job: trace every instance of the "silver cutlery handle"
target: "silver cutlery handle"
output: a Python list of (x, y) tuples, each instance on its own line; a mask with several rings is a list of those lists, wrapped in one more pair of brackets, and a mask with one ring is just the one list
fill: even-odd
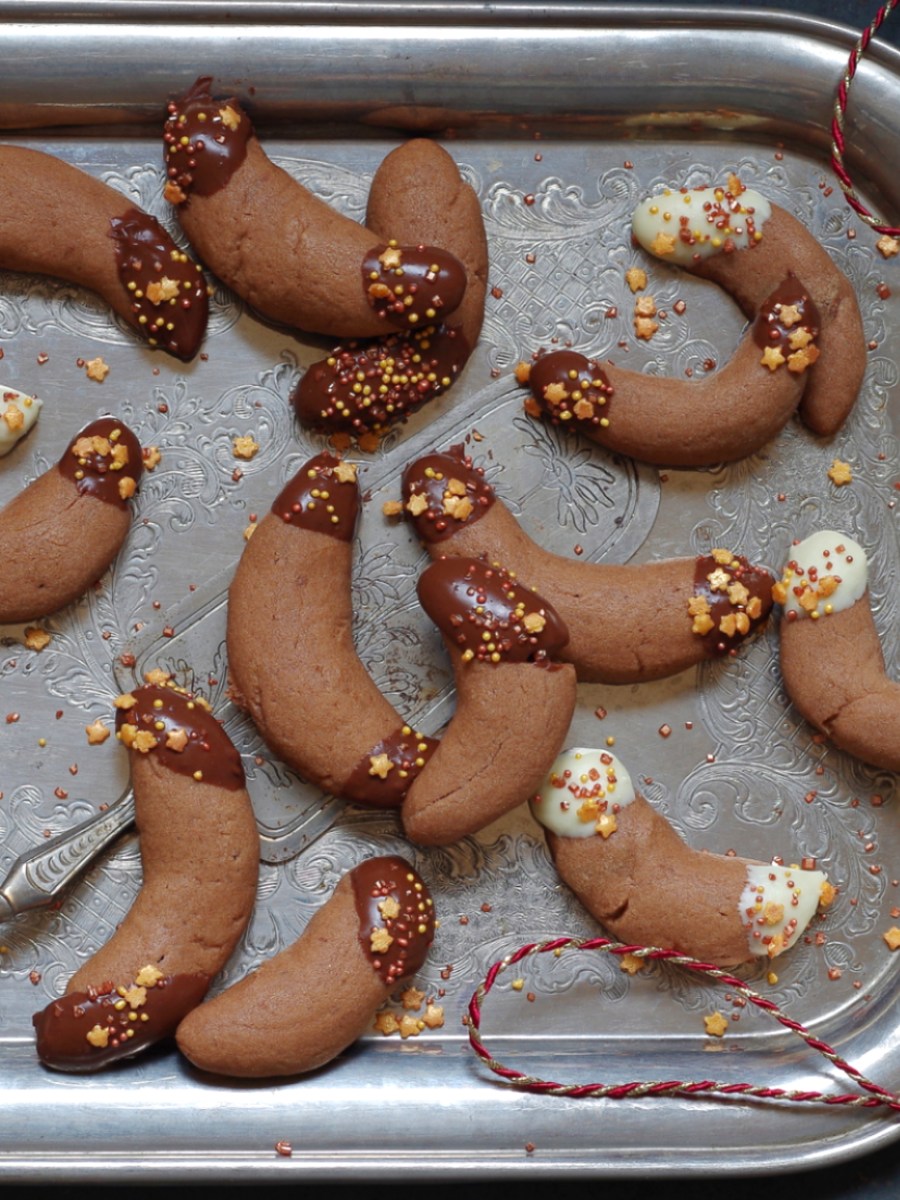
[(129, 789), (106, 810), (17, 858), (0, 887), (0, 920), (5, 920), (19, 913), (51, 903), (88, 864), (134, 820), (134, 793)]

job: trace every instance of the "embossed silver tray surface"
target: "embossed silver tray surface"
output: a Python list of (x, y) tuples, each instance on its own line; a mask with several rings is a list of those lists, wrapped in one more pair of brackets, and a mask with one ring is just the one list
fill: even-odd
[[(354, 593), (360, 654), (392, 702), (431, 732), (452, 713), (452, 684), (436, 635), (416, 607), (414, 586), (424, 555), (406, 530), (381, 516), (410, 457), (463, 439), (533, 535), (557, 551), (605, 561), (643, 560), (726, 544), (778, 570), (792, 538), (824, 526), (846, 530), (869, 550), (874, 607), (891, 673), (898, 674), (897, 389), (900, 356), (895, 269), (843, 201), (826, 163), (831, 97), (854, 39), (849, 31), (797, 18), (638, 6), (456, 6), (452, 23), (434, 7), (390, 28), (402, 5), (348, 10), (308, 5), (309, 25), (278, 23), (277, 6), (232, 6), (227, 24), (203, 24), (210, 6), (181, 4), (178, 24), (128, 25), (129, 6), (82, 5), (82, 19), (0, 25), (2, 61), (18, 65), (0, 79), (0, 120), (8, 140), (52, 151), (113, 184), (170, 223), (161, 196), (160, 116), (166, 97), (208, 72), (220, 88), (251, 96), (259, 128), (275, 160), (344, 211), (361, 217), (373, 168), (410, 128), (443, 136), (482, 198), (493, 260), (484, 340), (457, 389), (390, 436), (376, 454), (355, 453), (367, 499), (358, 536)], [(120, 656), (171, 667), (204, 687), (243, 752), (262, 831), (282, 844), (284, 862), (263, 864), (254, 921), (218, 986), (234, 981), (297, 935), (346, 869), (376, 851), (409, 853), (434, 890), (442, 926), (419, 985), (445, 1007), (445, 1027), (406, 1041), (371, 1036), (312, 1078), (273, 1085), (209, 1081), (166, 1050), (89, 1079), (50, 1074), (36, 1064), (29, 1021), (125, 913), (141, 881), (137, 838), (125, 834), (52, 909), (16, 917), (0, 930), (0, 1073), (8, 1099), (0, 1114), (0, 1176), (5, 1180), (261, 1180), (484, 1176), (760, 1172), (822, 1164), (884, 1144), (900, 1131), (896, 1118), (873, 1112), (697, 1100), (586, 1102), (515, 1093), (493, 1079), (469, 1053), (461, 1017), (488, 966), (526, 941), (599, 932), (555, 878), (538, 829), (524, 811), (445, 852), (408, 848), (394, 816), (347, 808), (310, 790), (270, 757), (225, 695), (224, 592), (248, 523), (322, 441), (296, 428), (287, 400), (293, 383), (327, 344), (265, 324), (219, 288), (204, 357), (187, 367), (143, 349), (87, 293), (5, 273), (0, 276), (1, 379), (45, 400), (38, 427), (0, 466), (0, 504), (55, 460), (75, 429), (100, 412), (118, 413), (164, 456), (142, 488), (129, 546), (95, 592), (46, 623), (53, 640), (40, 654), (23, 647), (20, 627), (0, 628), (0, 873), (40, 839), (72, 827), (120, 794), (128, 764), (113, 742), (89, 748), (83, 730), (133, 678)], [(518, 358), (557, 338), (654, 373), (697, 371), (730, 355), (742, 321), (716, 290), (650, 263), (650, 290), (669, 315), (649, 345), (634, 339), (624, 270), (636, 260), (627, 225), (633, 203), (655, 185), (719, 179), (731, 169), (803, 219), (855, 283), (872, 349), (864, 389), (847, 427), (829, 444), (793, 423), (757, 457), (721, 470), (661, 473), (621, 461), (528, 420), (510, 371)], [(841, 890), (819, 933), (777, 963), (777, 983), (755, 968), (745, 976), (885, 1086), (900, 1087), (896, 966), (881, 938), (900, 902), (896, 782), (814, 739), (780, 691), (775, 625), (738, 660), (642, 687), (582, 688), (571, 743), (610, 739), (647, 794), (692, 844), (761, 858), (815, 856)], [(842, 1092), (845, 1081), (758, 1013), (736, 1009), (708, 984), (659, 965), (632, 979), (604, 957), (564, 956), (523, 970), (529, 986), (491, 995), (482, 1032), (511, 1066), (566, 1082), (709, 1078)], [(896, 222), (898, 197), (891, 169), (900, 132), (900, 55), (876, 45), (857, 74), (847, 129), (850, 165), (866, 203)], [(723, 1041), (705, 1038), (702, 1016), (717, 1007), (734, 1018)], [(835, 456), (852, 463), (854, 484), (837, 490), (825, 474)], [(261, 445), (251, 462), (234, 460), (231, 439), (248, 433)], [(102, 355), (111, 371), (102, 385), (88, 379), (78, 361)]]

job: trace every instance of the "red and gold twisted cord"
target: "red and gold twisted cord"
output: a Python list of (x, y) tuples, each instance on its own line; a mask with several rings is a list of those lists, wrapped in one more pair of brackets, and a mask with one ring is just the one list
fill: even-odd
[(869, 211), (859, 199), (844, 161), (844, 154), (846, 146), (844, 127), (850, 89), (862, 56), (879, 29), (896, 5), (897, 0), (888, 0), (879, 9), (871, 24), (864, 30), (853, 49), (846, 69), (837, 90), (831, 123), (832, 143), (831, 163), (847, 202), (861, 218), (877, 232), (890, 237), (900, 236), (900, 228), (887, 225)]
[[(772, 1001), (760, 995), (739, 979), (715, 966), (666, 949), (618, 943), (604, 937), (583, 940), (562, 937), (543, 942), (526, 944), (493, 965), (469, 1002), (467, 1022), (469, 1041), (474, 1052), (491, 1071), (513, 1087), (535, 1093), (574, 1098), (616, 1099), (673, 1096), (683, 1097), (728, 1096), (868, 1109), (883, 1108), (900, 1113), (900, 1096), (869, 1079), (839, 1055), (825, 1042), (817, 1038), (801, 1023), (789, 1017)], [(546, 953), (560, 954), (564, 949), (580, 951), (603, 951), (617, 956), (632, 955), (642, 959), (667, 961), (693, 972), (702, 974), (733, 990), (754, 1006), (767, 1013), (850, 1079), (861, 1091), (838, 1093), (809, 1090), (803, 1091), (746, 1083), (723, 1083), (706, 1079), (694, 1081), (670, 1080), (565, 1084), (522, 1073), (504, 1065), (493, 1056), (482, 1041), (480, 1028), (484, 1001), (503, 971), (529, 957)]]

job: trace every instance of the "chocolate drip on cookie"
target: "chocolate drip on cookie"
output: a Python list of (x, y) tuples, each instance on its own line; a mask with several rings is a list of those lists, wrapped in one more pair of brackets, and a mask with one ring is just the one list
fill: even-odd
[(424, 883), (409, 863), (399, 856), (386, 856), (368, 860), (351, 871), (351, 880), (359, 923), (359, 943), (367, 959), (382, 981), (389, 987), (421, 968), (434, 937), (435, 924), (433, 902)]
[(410, 334), (395, 334), (367, 342), (351, 341), (338, 345), (328, 357), (312, 365), (301, 379), (291, 398), (298, 420), (305, 426), (325, 432), (345, 432), (360, 436), (370, 433), (380, 434), (450, 388), (469, 358), (472, 350), (460, 328), (428, 327)]
[(286, 523), (303, 529), (321, 533), (348, 542), (352, 539), (359, 511), (359, 496), (356, 465), (343, 462), (326, 451), (307, 462), (285, 486), (273, 502), (271, 511)]
[(156, 219), (136, 208), (131, 208), (120, 217), (110, 219), (110, 236), (114, 239), (116, 262), (120, 278), (130, 298), (134, 323), (150, 346), (160, 346), (186, 362), (195, 356), (205, 332), (208, 318), (208, 291), (201, 267), (176, 246)]
[(90, 423), (73, 438), (59, 462), (58, 468), (63, 477), (72, 481), (80, 494), (89, 494), (104, 502), (124, 509), (135, 491), (143, 470), (142, 450), (137, 438), (123, 423), (111, 417), (105, 417)]
[(417, 588), (422, 606), (449, 642), (460, 650), (464, 662), (481, 662), (493, 665), (503, 662), (531, 662), (553, 666), (550, 661), (568, 641), (568, 629), (551, 604), (518, 582), (509, 571), (480, 559), (452, 557), (435, 560), (422, 574)]
[(695, 564), (694, 593), (688, 604), (689, 616), (693, 619), (692, 632), (705, 639), (710, 657), (735, 656), (743, 641), (765, 623), (772, 608), (773, 576), (763, 568), (752, 565), (745, 557), (733, 555), (728, 550), (716, 549), (711, 555), (698, 557)]
[(245, 777), (240, 755), (205, 701), (171, 685), (149, 684), (117, 698), (117, 736), (128, 749), (140, 754), (154, 753), (168, 769), (201, 782), (233, 791), (244, 787)]
[(122, 986), (109, 982), (85, 992), (69, 993), (52, 1002), (31, 1018), (36, 1034), (36, 1049), (41, 1062), (52, 1069), (74, 1073), (88, 1073), (135, 1054), (158, 1041), (173, 1036), (183, 1017), (202, 1001), (210, 985), (210, 977), (204, 973), (168, 975), (149, 965), (138, 972), (137, 979)]
[(493, 489), (485, 479), (483, 470), (474, 468), (471, 458), (465, 456), (461, 447), (452, 447), (446, 452), (422, 456), (407, 467), (402, 480), (404, 508), (421, 540), (430, 544), (442, 542), (452, 536), (462, 524), (472, 524), (490, 508), (496, 498)]
[(342, 788), (342, 795), (346, 799), (372, 807), (387, 808), (399, 807), (413, 781), (425, 765), (439, 743), (437, 739), (422, 735), (408, 726), (402, 726), (377, 744), (363, 757)]
[(252, 123), (235, 98), (215, 100), (209, 90), (211, 76), (200, 77), (183, 95), (169, 103), (163, 136), (165, 149), (167, 181), (164, 196), (172, 204), (184, 203), (192, 192), (202, 196), (212, 195), (224, 188), (246, 158), (248, 141), (254, 133)]
[(821, 326), (820, 315), (807, 290), (792, 272), (788, 272), (780, 284), (764, 301), (750, 331), (754, 341), (764, 352), (760, 363), (773, 371), (784, 365), (793, 373), (801, 374), (817, 360), (819, 352), (815, 342)]

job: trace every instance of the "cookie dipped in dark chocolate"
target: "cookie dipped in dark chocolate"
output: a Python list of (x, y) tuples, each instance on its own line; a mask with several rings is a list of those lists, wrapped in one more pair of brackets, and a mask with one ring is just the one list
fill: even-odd
[(352, 594), (353, 535), (359, 506), (356, 466), (323, 452), (303, 466), (281, 492), (245, 546), (229, 590), (227, 640), (231, 699), (252, 717), (268, 747), (303, 778), (335, 796), (377, 808), (398, 807), (409, 784), (429, 754), (432, 742), (417, 735), (382, 693), (357, 653), (354, 636), (354, 598)]
[(135, 980), (123, 985), (110, 982), (89, 991), (69, 993), (52, 1002), (32, 1017), (38, 1057), (45, 1067), (68, 1073), (90, 1073), (138, 1053), (156, 1043), (173, 1036), (182, 1018), (203, 1000), (211, 981), (209, 976), (201, 973), (166, 976), (156, 968), (146, 967)]
[(421, 845), (446, 845), (474, 834), (526, 801), (563, 745), (576, 705), (576, 672), (570, 664), (555, 661), (568, 640), (568, 630), (554, 608), (505, 569), (483, 559), (444, 557), (435, 560), (420, 576), (418, 598), (440, 631), (452, 665), (457, 698), (454, 712), (431, 759), (407, 792), (402, 809), (403, 828), (410, 840)]
[(286, 523), (303, 529), (321, 533), (348, 542), (352, 539), (359, 511), (359, 494), (356, 466), (345, 462), (327, 452), (323, 452), (306, 463), (288, 482), (273, 502), (270, 510)]
[(116, 735), (128, 749), (139, 754), (155, 754), (164, 766), (176, 773), (213, 786), (235, 791), (244, 788), (245, 776), (240, 755), (205, 701), (171, 685), (148, 684), (117, 698)]
[(435, 924), (433, 901), (424, 883), (410, 864), (400, 856), (385, 856), (364, 861), (350, 873), (359, 925), (359, 943), (367, 960), (388, 988), (421, 969), (434, 938)]
[(461, 651), (462, 661), (495, 664), (503, 662), (531, 662), (552, 665), (550, 661), (568, 642), (568, 629), (552, 605), (520, 583), (508, 570), (481, 559), (450, 557), (435, 560), (421, 575), (417, 590), (422, 606), (449, 642)]
[[(730, 359), (714, 372), (680, 378), (627, 369), (612, 362), (601, 363), (572, 350), (537, 351), (530, 363), (519, 363), (516, 378), (530, 389), (525, 412), (573, 433), (578, 432), (608, 449), (657, 466), (700, 467), (747, 458), (776, 436), (799, 407), (807, 387), (810, 369), (819, 357), (819, 315), (804, 286), (788, 272), (754, 310), (753, 319)], [(637, 336), (649, 339), (659, 326), (654, 316), (635, 316)]]
[(111, 417), (103, 417), (89, 424), (74, 437), (59, 461), (58, 468), (63, 477), (73, 482), (80, 495), (89, 494), (104, 502), (125, 509), (143, 473), (143, 461), (140, 443), (130, 429), (121, 422)]
[(130, 208), (120, 217), (110, 218), (110, 237), (114, 240), (116, 261), (120, 278), (131, 300), (133, 322), (151, 346), (159, 346), (186, 362), (196, 355), (204, 335), (208, 319), (208, 288), (201, 267), (178, 248), (156, 219), (136, 208)]

